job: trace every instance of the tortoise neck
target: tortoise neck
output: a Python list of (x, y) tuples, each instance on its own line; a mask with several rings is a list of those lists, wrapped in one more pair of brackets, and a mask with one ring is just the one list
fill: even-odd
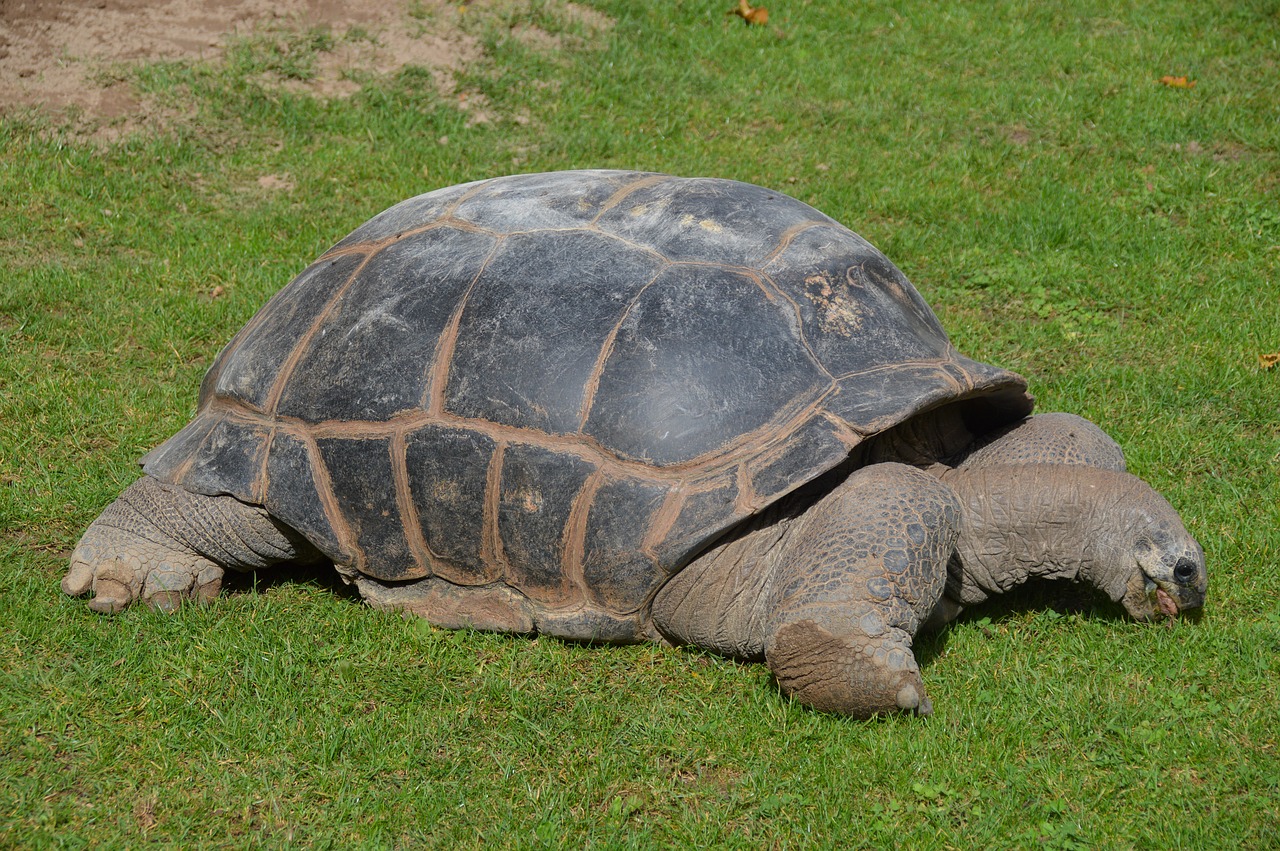
[(948, 577), (947, 595), (967, 607), (1022, 585), (1032, 579), (1082, 580), (1111, 594), (1106, 573), (1116, 543), (1105, 530), (1115, 528), (1119, 499), (1125, 489), (1115, 485), (1125, 475), (1087, 467), (1044, 464), (1002, 465), (944, 472), (942, 477), (956, 492), (962, 504), (962, 523)]

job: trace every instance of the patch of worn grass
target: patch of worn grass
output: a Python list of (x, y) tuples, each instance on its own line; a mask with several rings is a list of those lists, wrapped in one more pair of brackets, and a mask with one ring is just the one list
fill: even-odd
[[(143, 92), (183, 104), (189, 119), (101, 150), (30, 117), (0, 123), (0, 758), (0, 836), (13, 846), (266, 845), (398, 846), (1047, 847), (1274, 847), (1280, 821), (1278, 735), (1280, 634), (1280, 373), (1260, 369), (1257, 355), (1280, 350), (1276, 4), (857, 4), (776, 4), (764, 29), (723, 16), (730, 2), (595, 3), (613, 26), (570, 16), (562, 3), (528, 3), (461, 15), (489, 58), (459, 75), (460, 91), (486, 98), (490, 121), (477, 124), (415, 68), (339, 102), (264, 88), (262, 49), (246, 64), (149, 66), (132, 77)], [(320, 571), (235, 590), (210, 608), (98, 618), (56, 591), (67, 553), (82, 528), (137, 474), (132, 462), (187, 421), (201, 375), (220, 345), (292, 274), (365, 218), (408, 195), (490, 174), (581, 166), (641, 168), (732, 177), (780, 188), (842, 220), (881, 247), (918, 283), (963, 352), (1026, 372), (1043, 408), (1081, 412), (1117, 435), (1137, 471), (1175, 503), (1209, 552), (1212, 597), (1204, 619), (1168, 628), (1129, 624), (1111, 607), (1044, 588), (978, 611), (918, 645), (937, 715), (860, 724), (809, 712), (780, 699), (762, 667), (653, 647), (594, 648), (430, 628), (362, 608)], [(1190, 75), (1193, 89), (1159, 86), (1163, 74)]]
[(335, 35), (326, 27), (312, 27), (303, 31), (280, 29), (256, 32), (251, 35), (238, 37), (231, 40), (226, 51), (230, 73), (237, 75), (272, 74), (284, 79), (305, 81), (315, 77), (317, 54), (333, 51), (337, 43)]

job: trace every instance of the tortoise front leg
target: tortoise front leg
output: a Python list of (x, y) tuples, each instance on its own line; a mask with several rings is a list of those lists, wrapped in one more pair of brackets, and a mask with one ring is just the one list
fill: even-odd
[(784, 692), (817, 709), (864, 717), (903, 709), (927, 715), (931, 709), (911, 647), (913, 635), (941, 597), (959, 523), (959, 502), (949, 486), (935, 477), (899, 463), (882, 463), (855, 471), (836, 489), (811, 506), (784, 502), (762, 513), (751, 526), (688, 565), (659, 592), (653, 604), (654, 622), (664, 637), (741, 658), (765, 660)]
[(765, 643), (766, 661), (784, 692), (817, 709), (864, 717), (903, 709), (925, 716), (932, 711), (912, 649), (912, 639), (941, 597), (958, 529), (959, 503), (951, 489), (936, 478), (904, 464), (876, 464), (854, 472), (845, 482), (794, 522), (786, 537), (786, 550), (770, 588)]

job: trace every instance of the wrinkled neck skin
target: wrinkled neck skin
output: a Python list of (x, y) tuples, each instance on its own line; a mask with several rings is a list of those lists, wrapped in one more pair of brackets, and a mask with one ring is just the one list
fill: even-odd
[(1132, 536), (1126, 533), (1141, 520), (1125, 516), (1135, 511), (1126, 496), (1134, 490), (1126, 474), (1088, 468), (1037, 464), (1000, 466), (943, 472), (941, 478), (954, 488), (963, 505), (961, 528), (943, 602), (929, 623), (935, 626), (954, 618), (962, 609), (1016, 588), (1031, 579), (1062, 579), (1083, 581), (1118, 601), (1135, 566), (1126, 544)]

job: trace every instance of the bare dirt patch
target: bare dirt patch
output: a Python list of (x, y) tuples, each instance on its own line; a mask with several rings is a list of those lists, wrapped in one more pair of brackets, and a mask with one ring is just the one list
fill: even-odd
[[(461, 18), (469, 9), (441, 0), (415, 0), (378, 4), (323, 0), (0, 0), (0, 111), (31, 108), (70, 119), (84, 132), (111, 137), (133, 129), (167, 123), (162, 109), (139, 96), (120, 69), (134, 64), (158, 61), (224, 61), (237, 42), (266, 33), (297, 33), (323, 31), (332, 37), (301, 76), (282, 75), (259, 82), (326, 98), (345, 97), (359, 90), (363, 82), (394, 73), (407, 65), (428, 69), (442, 93), (454, 93), (453, 72), (483, 59), (478, 39), (464, 30)], [(595, 31), (607, 28), (609, 20), (590, 9), (567, 3), (552, 4), (563, 19)], [(483, 121), (483, 102), (458, 94), (459, 105)], [(539, 49), (556, 50), (559, 37), (539, 34)], [(520, 8), (520, 0), (486, 4), (488, 7)]]

